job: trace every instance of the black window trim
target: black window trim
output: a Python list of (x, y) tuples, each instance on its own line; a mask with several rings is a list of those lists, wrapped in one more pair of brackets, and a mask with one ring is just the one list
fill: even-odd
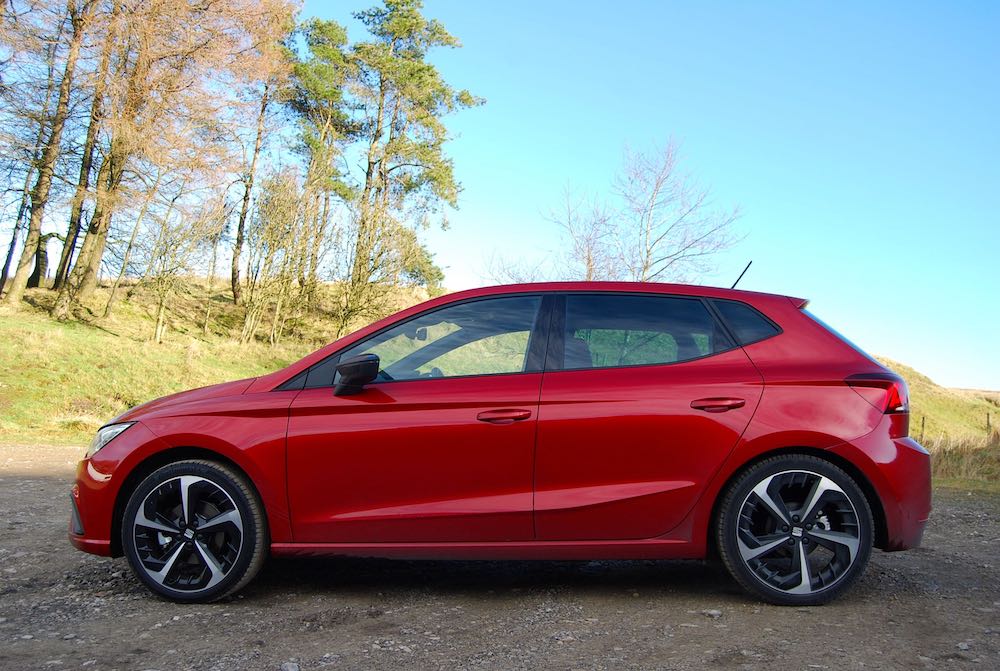
[[(777, 336), (783, 334), (783, 329), (768, 316), (752, 305), (744, 301), (726, 298), (710, 298), (706, 300), (712, 313), (723, 326), (730, 338), (741, 347), (745, 347)], [(748, 308), (758, 315), (775, 329), (774, 333), (756, 339), (743, 342), (737, 337), (735, 332), (715, 305), (718, 302), (736, 303)]]
[[(552, 318), (552, 326), (549, 336), (549, 355), (546, 359), (545, 373), (591, 371), (615, 369), (642, 368), (672, 366), (698, 361), (740, 348), (739, 342), (709, 303), (710, 299), (701, 295), (687, 294), (675, 294), (647, 291), (598, 291), (577, 290), (556, 292), (561, 301)], [(608, 366), (598, 366), (574, 368), (562, 368), (565, 343), (566, 298), (571, 295), (600, 296), (612, 295), (695, 300), (701, 302), (710, 318), (722, 331), (730, 341), (730, 346), (701, 356), (678, 361)]]
[[(546, 360), (546, 353), (549, 347), (550, 317), (553, 292), (526, 291), (473, 297), (452, 302), (422, 311), (402, 321), (396, 321), (377, 331), (349, 344), (308, 367), (291, 378), (273, 388), (272, 391), (283, 391), (306, 390), (305, 384), (310, 371), (340, 356), (347, 350), (374, 338), (390, 330), (432, 313), (456, 306), (482, 301), (514, 297), (538, 297), (540, 302), (529, 337), (525, 361), (526, 370), (514, 372), (488, 373), (430, 378), (420, 378), (393, 380), (377, 380), (371, 383), (372, 386), (402, 382), (425, 382), (429, 381), (531, 374), (543, 373)], [(307, 389), (329, 389), (335, 385), (331, 384), (312, 387)]]

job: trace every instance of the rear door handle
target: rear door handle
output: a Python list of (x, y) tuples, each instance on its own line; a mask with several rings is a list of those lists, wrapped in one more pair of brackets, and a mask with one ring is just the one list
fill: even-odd
[(530, 410), (522, 409), (498, 409), (480, 412), (477, 416), (477, 420), (494, 424), (510, 424), (516, 421), (521, 421), (530, 418), (532, 414)]
[(716, 413), (726, 412), (726, 411), (740, 408), (744, 406), (746, 402), (744, 399), (734, 398), (704, 398), (692, 401), (690, 405), (694, 409), (702, 410), (707, 412)]

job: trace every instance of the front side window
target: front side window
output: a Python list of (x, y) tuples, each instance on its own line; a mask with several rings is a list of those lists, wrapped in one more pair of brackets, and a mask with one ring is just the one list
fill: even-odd
[(530, 338), (541, 302), (539, 296), (516, 296), (473, 301), (445, 307), (407, 321), (354, 345), (332, 358), (315, 366), (306, 383), (306, 387), (327, 386), (335, 382), (333, 378), (337, 361), (352, 356), (369, 353), (378, 355), (380, 359), (379, 380), (385, 381), (527, 372), (529, 370), (528, 355)]
[(700, 300), (691, 298), (607, 294), (603, 295), (568, 295), (566, 301), (564, 348), (564, 369), (572, 369), (665, 364), (695, 359), (731, 348), (732, 344)]

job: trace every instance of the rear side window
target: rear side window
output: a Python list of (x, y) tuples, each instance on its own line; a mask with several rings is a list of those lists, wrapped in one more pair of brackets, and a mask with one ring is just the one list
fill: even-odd
[(747, 304), (735, 301), (714, 300), (713, 304), (741, 345), (745, 345), (777, 335), (781, 331), (778, 327), (759, 312)]
[(729, 340), (700, 299), (653, 296), (608, 295), (567, 295), (566, 300), (563, 363), (563, 369), (600, 368), (674, 363), (703, 357), (733, 347)]

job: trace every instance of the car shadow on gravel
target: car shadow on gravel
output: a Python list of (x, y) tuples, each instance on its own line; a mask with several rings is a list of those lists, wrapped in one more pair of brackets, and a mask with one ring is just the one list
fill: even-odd
[(416, 561), (365, 558), (277, 558), (270, 560), (260, 575), (245, 592), (247, 598), (266, 598), (277, 593), (341, 593), (383, 595), (387, 593), (425, 595), (495, 598), (499, 594), (537, 593), (570, 589), (582, 596), (619, 596), (628, 592), (657, 593), (730, 599), (746, 599), (719, 562), (699, 561)]

